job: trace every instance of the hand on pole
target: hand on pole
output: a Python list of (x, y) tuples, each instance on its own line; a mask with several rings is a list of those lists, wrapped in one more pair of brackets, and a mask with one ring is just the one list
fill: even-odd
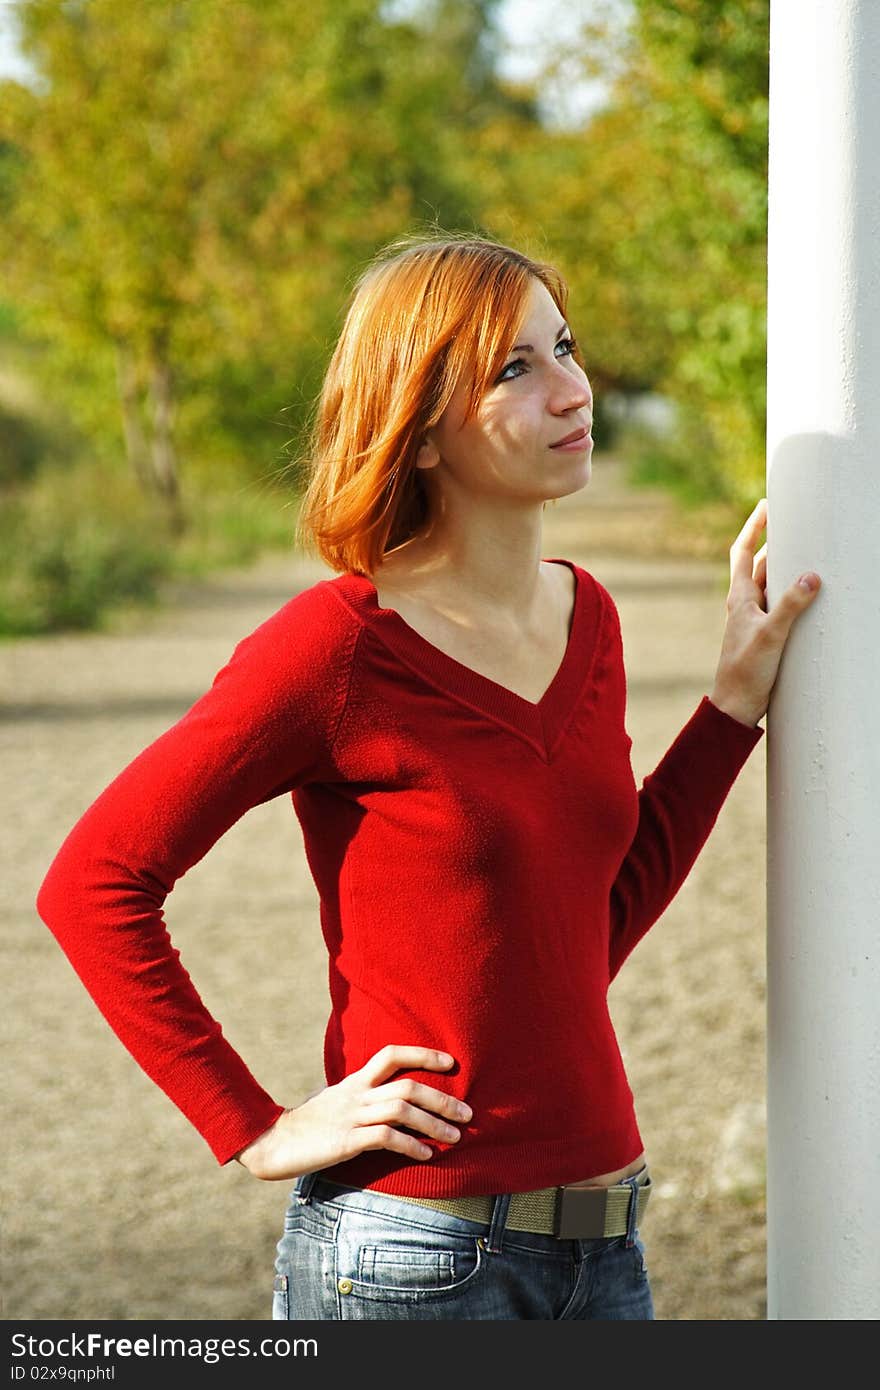
[(720, 656), (710, 699), (716, 706), (742, 722), (754, 726), (767, 711), (770, 695), (776, 680), (784, 646), (795, 621), (812, 603), (820, 590), (821, 578), (813, 572), (807, 572), (788, 586), (769, 612), (766, 606), (767, 544), (756, 551), (757, 543), (767, 523), (767, 499), (761, 497), (730, 549), (731, 583), (726, 602), (727, 620)]

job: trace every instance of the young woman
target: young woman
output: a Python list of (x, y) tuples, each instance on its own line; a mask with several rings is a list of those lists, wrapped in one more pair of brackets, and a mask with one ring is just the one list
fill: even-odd
[[(651, 1188), (644, 1152), (605, 998), (610, 980), (683, 883), (754, 745), (791, 626), (817, 592), (793, 583), (766, 612), (766, 548), (754, 554), (767, 514), (762, 498), (732, 547), (726, 628), (714, 684), (639, 792), (630, 766), (620, 628), (614, 600), (585, 568), (541, 553), (543, 505), (589, 483), (593, 396), (567, 316), (567, 287), (554, 269), (486, 239), (451, 237), (400, 242), (380, 255), (358, 282), (321, 394), (301, 527), (335, 574), (298, 594), (238, 645), (207, 693), (105, 790), (67, 837), (39, 893), (38, 908), (121, 1041), (203, 1135), (221, 1164), (235, 1158), (260, 1180), (297, 1179), (276, 1256), (275, 1319), (646, 1319), (654, 1315), (638, 1223)], [(263, 1090), (202, 1004), (165, 931), (161, 906), (173, 885), (247, 809), (284, 793), (291, 795), (320, 899), (333, 1005), (323, 1048), (327, 1087), (288, 1106)]]

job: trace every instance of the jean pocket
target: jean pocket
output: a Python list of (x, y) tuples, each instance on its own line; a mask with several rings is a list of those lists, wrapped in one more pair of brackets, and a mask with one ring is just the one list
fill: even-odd
[(396, 1241), (390, 1237), (381, 1241), (365, 1242), (358, 1247), (351, 1276), (340, 1280), (339, 1289), (368, 1300), (409, 1303), (458, 1297), (474, 1286), (482, 1269), (484, 1244), (480, 1238), (466, 1237), (453, 1241), (443, 1237), (435, 1244), (430, 1237), (421, 1243), (410, 1241)]

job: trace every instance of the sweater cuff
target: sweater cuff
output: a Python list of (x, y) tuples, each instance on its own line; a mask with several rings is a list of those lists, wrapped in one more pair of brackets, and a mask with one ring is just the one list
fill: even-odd
[[(712, 702), (710, 696), (704, 696), (697, 710), (697, 714), (704, 710), (704, 706), (708, 706), (707, 713), (734, 726), (734, 730), (746, 730), (749, 734), (760, 736), (765, 730), (759, 725), (749, 725), (722, 710)], [(754, 742), (759, 741), (755, 737)]]
[(718, 708), (706, 694), (702, 699), (683, 732), (703, 736), (710, 740), (718, 755), (719, 760), (729, 772), (731, 782), (744, 764), (752, 750), (764, 735), (765, 731), (761, 725), (749, 725)]
[(203, 1052), (181, 1062), (172, 1088), (159, 1068), (149, 1073), (199, 1132), (222, 1167), (275, 1123), (285, 1109), (258, 1082), (239, 1055), (222, 1035), (211, 1039)]
[(241, 1114), (231, 1116), (228, 1123), (219, 1131), (209, 1136), (203, 1134), (220, 1166), (228, 1164), (239, 1153), (273, 1125), (278, 1118), (284, 1111), (284, 1107), (267, 1098), (267, 1103), (261, 1107), (251, 1109), (247, 1115)]

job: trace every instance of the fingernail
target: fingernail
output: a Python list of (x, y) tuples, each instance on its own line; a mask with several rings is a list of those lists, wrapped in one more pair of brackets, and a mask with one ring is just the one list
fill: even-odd
[(812, 571), (801, 576), (798, 582), (800, 586), (809, 591), (815, 590), (819, 584), (819, 578)]

